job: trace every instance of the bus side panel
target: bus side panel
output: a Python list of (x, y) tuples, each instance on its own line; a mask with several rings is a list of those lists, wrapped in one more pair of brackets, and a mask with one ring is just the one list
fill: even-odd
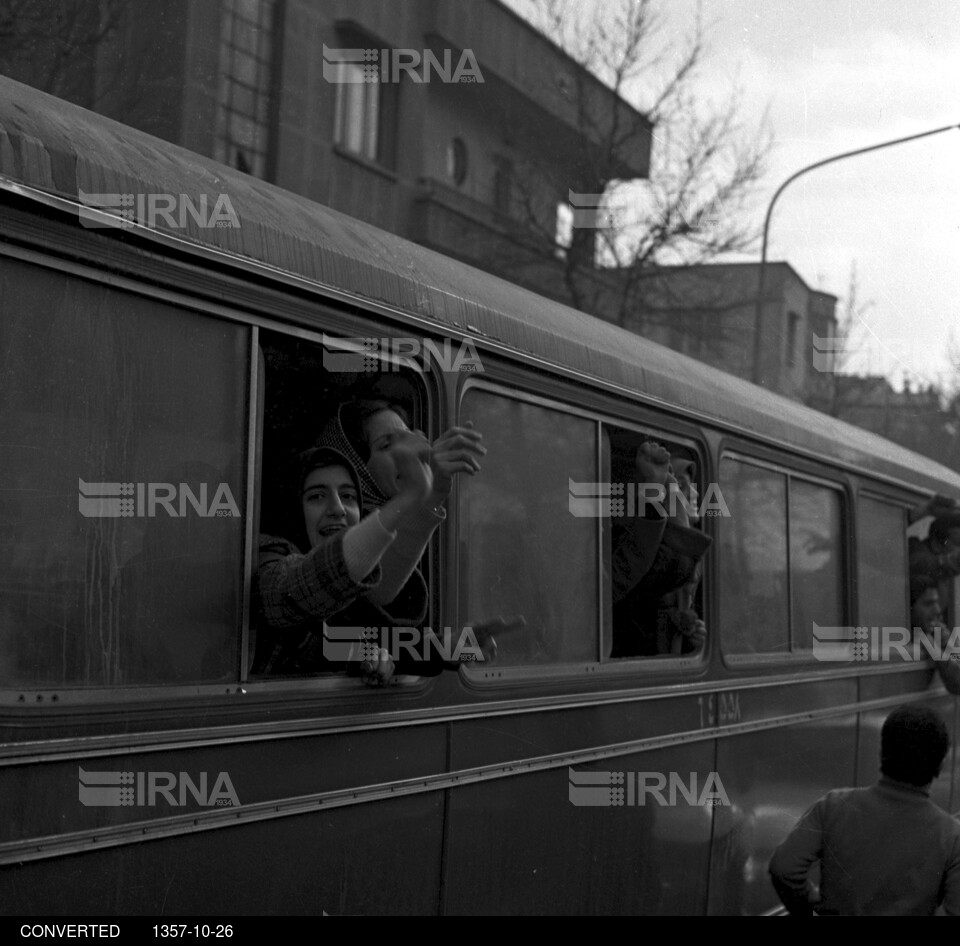
[[(652, 752), (615, 757), (585, 765), (549, 769), (450, 790), (444, 876), (444, 912), (450, 914), (670, 915), (704, 912), (709, 846), (714, 806), (694, 803), (678, 789), (670, 790), (671, 774), (699, 799), (709, 784), (714, 752), (709, 740)], [(586, 772), (597, 776), (597, 784), (583, 784)]]
[[(7, 765), (0, 769), (0, 804), (8, 815), (3, 821), (1, 841), (49, 838), (74, 831), (109, 830), (133, 823), (159, 821), (170, 816), (205, 813), (240, 806), (281, 803), (317, 793), (341, 791), (444, 773), (445, 735), (442, 725), (394, 729), (367, 730), (286, 738), (262, 737), (256, 740), (146, 752), (68, 758)], [(120, 803), (109, 797), (121, 789), (129, 796)]]
[(230, 916), (235, 915), (436, 915), (438, 908), (442, 799), (438, 792), (269, 820), (0, 868), (0, 911), (39, 916), (76, 915)]
[(807, 808), (828, 790), (853, 784), (856, 741), (856, 717), (850, 715), (768, 730), (718, 740), (717, 763), (731, 806), (718, 809), (710, 873), (710, 914), (756, 914), (775, 908), (779, 902), (769, 879), (768, 864), (774, 849), (783, 840)]
[[(0, 802), (8, 813), (0, 853), (0, 909), (40, 915), (96, 910), (104, 913), (285, 913), (288, 908), (305, 913), (437, 913), (443, 812), (440, 791), (426, 791), (380, 802), (372, 795), (393, 783), (444, 774), (447, 736), (442, 725), (263, 738), (149, 752), (34, 761), (0, 767)], [(51, 852), (42, 859), (17, 865), (18, 854), (30, 857), (40, 846)], [(177, 831), (175, 837), (130, 842), (132, 837)], [(236, 811), (237, 822), (221, 826)], [(71, 854), (68, 847), (93, 847)]]

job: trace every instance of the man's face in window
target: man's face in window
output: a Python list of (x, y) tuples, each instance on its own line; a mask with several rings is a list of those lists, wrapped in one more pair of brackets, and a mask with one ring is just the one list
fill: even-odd
[(359, 503), (356, 486), (348, 470), (343, 466), (332, 465), (315, 468), (307, 474), (302, 491), (302, 505), (305, 525), (310, 547), (314, 548), (327, 538), (359, 522), (360, 518)]
[(927, 588), (915, 601), (911, 609), (911, 615), (913, 626), (922, 629), (925, 633), (930, 633), (935, 625), (939, 623), (941, 615), (940, 611), (939, 594), (935, 588)]

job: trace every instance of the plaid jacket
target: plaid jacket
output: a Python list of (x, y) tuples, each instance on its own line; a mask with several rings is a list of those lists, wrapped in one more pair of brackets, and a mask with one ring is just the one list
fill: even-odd
[(427, 608), (427, 589), (421, 574), (415, 571), (397, 597), (385, 608), (372, 603), (363, 596), (379, 584), (381, 573), (379, 564), (364, 580), (355, 581), (349, 576), (343, 556), (343, 535), (342, 531), (304, 555), (289, 540), (261, 535), (259, 546), (259, 564), (255, 582), (256, 618), (256, 639), (253, 672), (265, 674), (334, 671), (344, 668), (325, 659), (322, 652), (324, 622), (332, 626), (417, 626), (424, 620)]

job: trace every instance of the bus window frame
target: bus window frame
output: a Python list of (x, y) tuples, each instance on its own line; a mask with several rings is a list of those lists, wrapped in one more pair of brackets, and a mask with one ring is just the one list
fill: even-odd
[[(243, 424), (244, 436), (248, 438), (241, 451), (241, 468), (246, 476), (251, 446), (249, 438), (251, 405), (249, 368), (253, 328), (264, 321), (206, 297), (194, 296), (164, 284), (158, 285), (136, 276), (137, 251), (131, 248), (131, 266), (122, 272), (102, 266), (56, 255), (60, 245), (54, 240), (50, 249), (42, 250), (0, 239), (0, 257), (51, 270), (67, 278), (79, 280), (132, 296), (152, 300), (196, 317), (225, 322), (245, 327), (247, 352), (241, 378), (247, 398), (247, 423)], [(244, 597), (238, 610), (237, 641), (237, 680), (193, 683), (148, 683), (122, 686), (0, 687), (0, 711), (24, 713), (28, 715), (76, 710), (92, 705), (123, 711), (158, 703), (168, 706), (173, 702), (186, 707), (191, 699), (219, 696), (235, 697), (246, 692), (239, 674), (243, 658), (244, 639), (242, 631), (247, 603), (245, 592), (248, 575), (242, 574), (240, 580), (241, 593)], [(240, 485), (244, 489), (242, 543), (239, 557), (245, 568), (250, 535), (249, 504), (249, 482), (245, 478)], [(50, 227), (52, 237), (58, 232), (56, 227)]]
[[(252, 693), (277, 691), (338, 699), (369, 693), (371, 688), (358, 677), (347, 677), (340, 673), (320, 673), (300, 676), (268, 675), (247, 677), (242, 684)], [(444, 390), (441, 382), (429, 377), (440, 372), (432, 365), (424, 371), (410, 358), (378, 349), (364, 356), (392, 366), (389, 373), (400, 377), (413, 374), (420, 378), (423, 403), (420, 407), (420, 414), (427, 426), (426, 434), (433, 440), (440, 431), (431, 435), (431, 424), (436, 421), (443, 430), (441, 421)], [(315, 346), (319, 352), (325, 350), (325, 339), (339, 337), (335, 332), (272, 323), (263, 327), (268, 340), (294, 339)], [(432, 688), (435, 679), (426, 675), (393, 680), (386, 691), (421, 694)], [(442, 613), (442, 581), (432, 580), (428, 586), (428, 611), (424, 626), (435, 627), (436, 617)], [(261, 452), (265, 425), (266, 400), (264, 396), (257, 418), (257, 451)], [(440, 559), (436, 554), (438, 535), (434, 533), (425, 551), (433, 575)], [(380, 339), (403, 337), (399, 331), (392, 331), (377, 325), (378, 334), (341, 336), (345, 338), (370, 337)], [(259, 504), (263, 486), (260, 476), (250, 487)], [(253, 545), (257, 544), (260, 523), (258, 516)], [(247, 645), (243, 652), (253, 661)], [(263, 358), (263, 343), (257, 349)], [(252, 612), (252, 597), (247, 604)], [(343, 374), (329, 370), (330, 375)]]
[[(666, 675), (688, 679), (694, 674), (703, 675), (710, 665), (711, 642), (708, 622), (707, 646), (697, 654), (674, 656), (604, 658), (602, 648), (606, 642), (604, 634), (603, 549), (602, 520), (598, 517), (595, 533), (598, 586), (596, 660), (542, 665), (517, 665), (483, 669), (471, 663), (461, 663), (459, 674), (464, 686), (479, 691), (543, 682), (583, 681), (601, 678), (646, 683), (653, 675), (661, 678)], [(493, 380), (485, 373), (482, 377), (469, 374), (457, 391), (456, 417), (459, 424), (463, 415), (463, 401), (469, 392), (477, 389), (592, 421), (597, 432), (594, 462), (598, 477), (603, 471), (603, 426), (613, 426), (636, 433), (656, 433), (660, 427), (648, 421), (647, 415), (656, 411), (656, 407), (643, 403), (618, 401), (611, 405), (609, 395), (603, 395), (601, 406), (583, 407), (541, 390), (526, 375), (512, 374), (509, 385), (499, 378)], [(677, 432), (662, 438), (695, 451), (705, 476), (712, 474), (707, 437), (701, 427), (694, 427), (688, 419), (676, 418)], [(458, 556), (456, 574), (451, 576), (455, 598), (455, 614), (458, 622), (465, 618), (460, 597), (462, 561)], [(459, 546), (461, 511), (457, 493), (453, 541)], [(702, 598), (705, 622), (710, 611), (709, 583), (704, 582)], [(631, 420), (614, 412), (618, 408), (642, 414), (643, 420)], [(705, 574), (711, 568), (710, 549), (705, 557)], [(713, 537), (712, 529), (705, 528), (705, 533)], [(511, 362), (512, 369), (524, 367)], [(568, 385), (563, 391), (572, 396)]]
[[(885, 504), (900, 510), (902, 525), (901, 536), (903, 559), (906, 565), (902, 592), (902, 602), (906, 621), (910, 620), (910, 604), (909, 600), (910, 588), (909, 529), (909, 509), (919, 501), (916, 497), (912, 500), (889, 493), (885, 493), (872, 486), (861, 485), (857, 492), (857, 509), (858, 515), (856, 524), (855, 539), (857, 546), (856, 565), (859, 570), (860, 554), (860, 502), (864, 499)], [(862, 624), (859, 606), (859, 594), (854, 597), (858, 625)]]
[[(717, 472), (718, 478), (724, 460), (730, 459), (783, 475), (785, 479), (786, 562), (787, 566), (787, 643), (790, 650), (780, 653), (729, 653), (721, 639), (719, 647), (723, 665), (732, 671), (786, 665), (820, 666), (822, 662), (816, 661), (811, 650), (793, 650), (793, 580), (791, 576), (790, 544), (791, 540), (790, 483), (792, 477), (834, 491), (840, 498), (839, 561), (843, 570), (840, 580), (841, 594), (842, 624), (848, 624), (854, 603), (850, 577), (851, 557), (856, 547), (851, 540), (851, 530), (854, 520), (851, 514), (852, 486), (838, 469), (835, 478), (805, 469), (803, 459), (791, 458), (796, 465), (787, 465), (785, 457), (775, 457), (775, 451), (754, 451), (742, 444), (723, 443), (719, 449)], [(719, 622), (724, 620), (719, 589), (716, 595), (716, 611)]]
[[(700, 530), (713, 540), (703, 556), (700, 582), (701, 618), (707, 626), (707, 637), (705, 646), (698, 651), (684, 655), (659, 654), (655, 655), (628, 655), (616, 658), (605, 656), (607, 641), (601, 638), (601, 663), (605, 666), (619, 667), (626, 662), (648, 666), (652, 664), (657, 669), (667, 666), (684, 670), (709, 665), (712, 644), (708, 616), (710, 612), (711, 590), (714, 585), (712, 556), (715, 538), (713, 525), (706, 527), (712, 517), (702, 517)], [(712, 482), (707, 477), (709, 470), (708, 458), (709, 454), (705, 438), (697, 439), (691, 434), (677, 434), (664, 432), (644, 421), (635, 421), (617, 417), (601, 421), (600, 450), (603, 454), (603, 433), (613, 426), (631, 434), (637, 434), (686, 449), (696, 456), (701, 482)], [(606, 626), (601, 623), (601, 635)], [(612, 635), (612, 615), (610, 629)]]
[[(122, 687), (12, 687), (0, 689), (0, 710), (22, 712), (29, 717), (97, 705), (119, 712), (154, 706), (185, 708), (198, 699), (225, 698), (224, 706), (235, 704), (236, 698), (279, 690), (309, 697), (329, 695), (339, 697), (366, 693), (368, 687), (335, 676), (263, 679), (249, 679), (251, 595), (258, 533), (259, 517), (263, 408), (258, 404), (264, 376), (257, 362), (262, 349), (260, 330), (322, 346), (324, 335), (395, 337), (420, 326), (414, 319), (407, 325), (385, 323), (388, 316), (408, 318), (402, 311), (371, 302), (367, 308), (336, 297), (312, 298), (306, 303), (310, 316), (323, 326), (315, 329), (281, 320), (293, 304), (290, 287), (247, 285), (233, 272), (205, 275), (203, 284), (184, 291), (176, 277), (183, 263), (173, 259), (173, 268), (164, 268), (164, 281), (152, 281), (143, 271), (155, 266), (154, 252), (133, 244), (118, 247), (122, 262), (103, 254), (103, 266), (62, 254), (69, 239), (58, 240), (59, 228), (50, 227), (51, 247), (44, 249), (0, 240), (0, 257), (52, 270), (66, 276), (168, 305), (197, 317), (217, 320), (245, 327), (247, 350), (242, 371), (247, 400), (246, 442), (241, 452), (244, 490), (241, 561), (243, 568), (237, 637), (238, 651), (236, 680), (187, 684), (161, 683)], [(438, 412), (445, 401), (438, 381), (426, 377), (438, 371), (420, 372), (427, 401), (424, 418), (434, 420), (429, 401), (432, 392)], [(440, 613), (439, 582), (433, 582), (428, 599), (430, 617)], [(114, 232), (83, 231), (83, 244), (117, 236)], [(420, 678), (402, 686), (404, 691), (425, 689), (431, 678)], [(378, 357), (410, 369), (399, 357), (378, 352)], [(242, 304), (238, 299), (219, 300), (232, 295), (238, 286), (246, 290)], [(426, 553), (433, 554), (437, 540), (434, 536)]]

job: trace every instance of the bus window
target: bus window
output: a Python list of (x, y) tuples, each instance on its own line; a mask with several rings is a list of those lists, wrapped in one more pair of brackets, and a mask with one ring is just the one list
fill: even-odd
[(508, 622), (526, 622), (497, 638), (497, 666), (598, 660), (599, 568), (597, 518), (579, 517), (571, 513), (571, 482), (595, 483), (597, 459), (597, 424), (591, 420), (480, 388), (467, 391), (461, 406), (461, 424), (470, 419), (483, 434), (487, 453), (481, 476), (461, 480), (459, 506), (461, 623), (476, 626), (502, 618)]
[[(392, 655), (398, 675), (439, 672), (439, 664), (416, 660), (419, 650), (399, 647), (391, 628), (429, 625), (429, 555), (404, 573), (397, 596), (388, 602), (373, 603), (373, 597), (390, 579), (389, 554), (409, 554), (410, 537), (406, 534), (376, 556), (380, 584), (365, 592), (343, 575), (346, 558), (337, 563), (318, 548), (326, 543), (321, 529), (346, 527), (326, 520), (322, 509), (313, 538), (307, 533), (303, 497), (305, 454), (318, 443), (334, 449), (346, 460), (337, 490), (351, 495), (365, 518), (389, 498), (382, 495), (371, 477), (361, 443), (350, 444), (355, 425), (338, 426), (355, 413), (347, 406), (370, 402), (385, 403), (412, 429), (426, 430), (427, 399), (422, 372), (363, 353), (330, 349), (304, 340), (266, 332), (261, 334), (264, 381), (262, 464), (257, 579), (254, 583), (250, 662), (254, 676), (363, 675), (364, 659), (376, 650), (373, 640)], [(313, 487), (316, 496), (331, 488), (323, 473)], [(333, 473), (338, 464), (324, 463)], [(357, 628), (355, 636), (343, 628)], [(430, 539), (424, 533), (421, 547)], [(443, 520), (437, 513), (435, 527)]]
[(791, 651), (810, 651), (813, 645), (813, 626), (841, 626), (843, 622), (843, 576), (841, 494), (837, 491), (790, 476), (790, 567), (791, 589)]
[(644, 433), (604, 425), (604, 454), (609, 454), (610, 516), (602, 518), (604, 558), (612, 614), (611, 627), (605, 627), (606, 654), (615, 658), (689, 655), (703, 650), (706, 626), (701, 622), (703, 593), (702, 584), (703, 559), (711, 540), (703, 532), (698, 513), (701, 490), (698, 455), (691, 446), (679, 444), (657, 434)]
[(720, 484), (729, 512), (718, 524), (720, 568), (719, 583), (720, 608), (726, 652), (741, 654), (785, 653), (789, 646), (789, 619), (787, 578), (786, 477), (780, 473), (725, 457), (721, 461)]
[(237, 680), (242, 566), (241, 471), (245, 457), (247, 329), (47, 269), (7, 260), (0, 269), (0, 441), (0, 553), (4, 562), (0, 608), (0, 685), (21, 688), (102, 687)]
[(905, 514), (904, 507), (861, 495), (859, 505), (858, 530), (858, 580), (859, 624), (863, 626), (908, 626), (908, 575)]
[(730, 655), (809, 653), (813, 650), (813, 625), (835, 627), (844, 625), (843, 589), (844, 585), (842, 499), (840, 491), (799, 477), (725, 456), (721, 462), (721, 486), (730, 514), (719, 523), (721, 564), (720, 601), (725, 651)]

